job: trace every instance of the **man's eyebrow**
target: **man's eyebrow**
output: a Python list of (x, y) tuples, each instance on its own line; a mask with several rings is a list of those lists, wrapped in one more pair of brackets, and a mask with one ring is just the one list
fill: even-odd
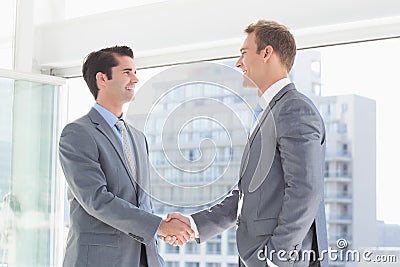
[(248, 49), (245, 47), (243, 48), (242, 49), (241, 47), (240, 52), (244, 52), (242, 51)]
[(125, 68), (121, 71), (128, 71), (126, 70), (131, 71), (134, 69), (130, 68)]

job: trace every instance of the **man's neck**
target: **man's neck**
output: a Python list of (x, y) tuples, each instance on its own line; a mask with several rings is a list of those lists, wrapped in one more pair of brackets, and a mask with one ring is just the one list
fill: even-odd
[(122, 107), (123, 106), (110, 103), (106, 103), (103, 101), (96, 101), (96, 103), (106, 109), (112, 113), (118, 118), (120, 118), (122, 115)]

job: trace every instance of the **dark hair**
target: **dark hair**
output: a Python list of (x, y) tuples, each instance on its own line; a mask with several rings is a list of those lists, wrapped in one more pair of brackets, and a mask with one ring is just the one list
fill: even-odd
[(290, 71), (293, 65), (296, 53), (296, 45), (295, 40), (293, 36), (287, 27), (274, 21), (258, 20), (258, 21), (250, 24), (244, 31), (248, 34), (255, 32), (255, 36), (257, 47), (257, 51), (258, 53), (267, 46), (271, 45), (278, 55), (282, 63), (286, 67), (288, 72)]
[(83, 77), (87, 84), (91, 92), (95, 99), (97, 99), (98, 91), (96, 80), (96, 73), (100, 72), (106, 75), (108, 79), (112, 79), (112, 73), (111, 69), (119, 64), (114, 55), (126, 56), (130, 56), (133, 60), (133, 53), (131, 48), (127, 46), (114, 46), (95, 51), (90, 53), (85, 59), (82, 67), (82, 71)]

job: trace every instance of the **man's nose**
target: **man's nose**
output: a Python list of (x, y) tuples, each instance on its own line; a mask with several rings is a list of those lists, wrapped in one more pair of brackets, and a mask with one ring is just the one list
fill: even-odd
[(241, 56), (236, 63), (235, 65), (237, 68), (241, 68), (242, 64), (242, 61)]
[(131, 78), (131, 82), (136, 83), (139, 81), (136, 75), (134, 74), (132, 74)]

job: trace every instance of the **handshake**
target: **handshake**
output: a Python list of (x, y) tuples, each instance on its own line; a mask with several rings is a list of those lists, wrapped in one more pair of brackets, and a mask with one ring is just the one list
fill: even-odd
[(165, 220), (162, 221), (157, 232), (161, 240), (174, 246), (182, 246), (195, 237), (195, 232), (191, 229), (190, 224), (189, 218), (179, 213), (170, 213)]

